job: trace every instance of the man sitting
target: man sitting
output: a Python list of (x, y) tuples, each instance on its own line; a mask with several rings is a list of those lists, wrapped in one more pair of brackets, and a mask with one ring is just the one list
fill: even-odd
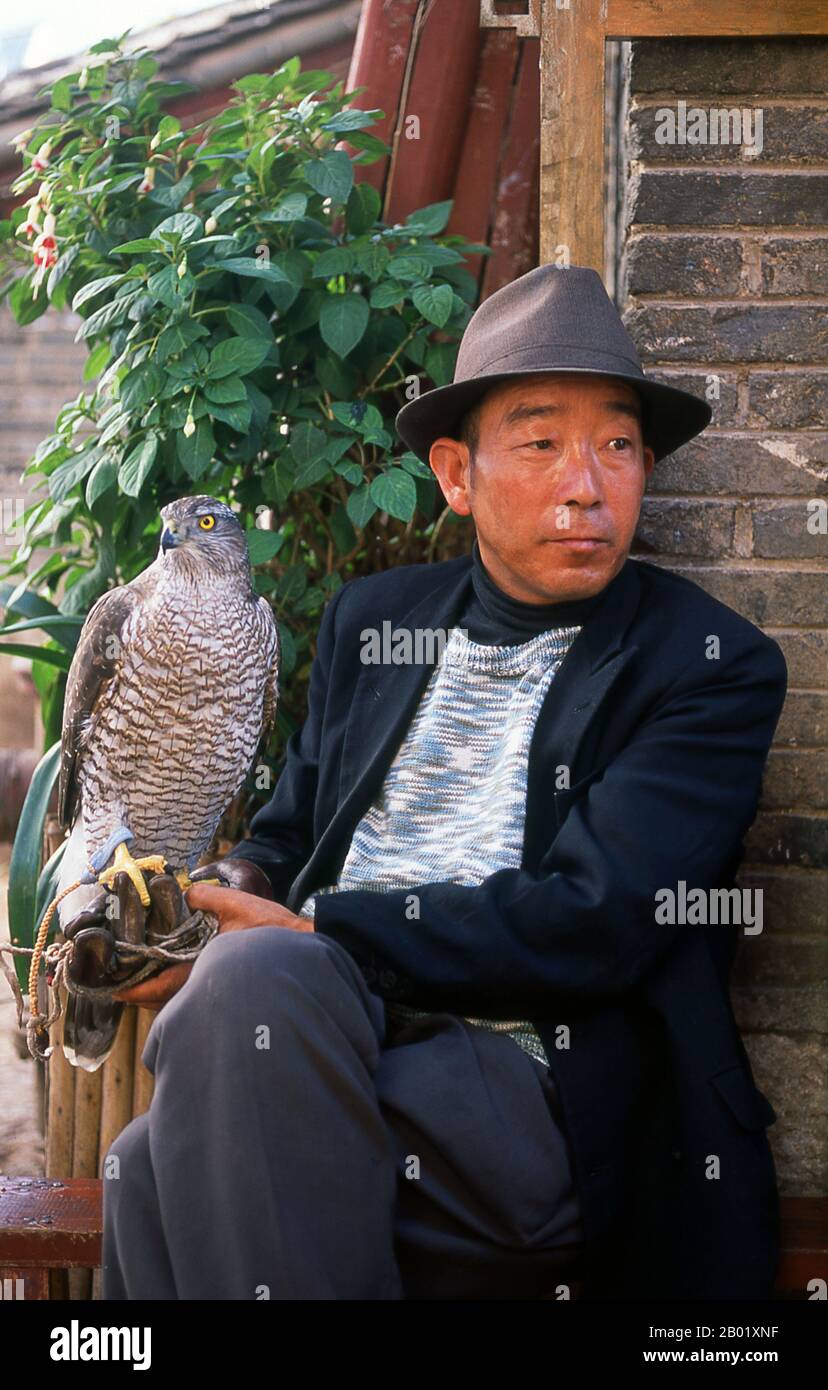
[[(689, 393), (645, 378), (633, 344), (594, 270), (541, 266), (488, 298), (468, 322), (453, 382), (407, 404), (396, 418), (400, 435), (434, 470), (448, 505), (475, 522), (473, 555), (355, 579), (336, 592), (321, 620), (305, 725), (290, 738), (280, 782), (243, 842), (187, 892), (190, 905), (218, 914), (222, 928), (193, 965), (176, 965), (119, 997), (160, 1008), (142, 1054), (156, 1081), (152, 1104), (111, 1145), (121, 1175), (104, 1183), (104, 1298), (526, 1298), (583, 1276), (587, 1291), (611, 1297), (768, 1298), (777, 1260), (777, 1191), (766, 1128), (775, 1113), (755, 1085), (726, 990), (738, 926), (703, 912), (664, 912), (667, 901), (725, 902), (760, 795), (762, 771), (785, 695), (786, 668), (777, 644), (691, 582), (629, 556), (647, 479), (659, 460), (705, 428), (711, 409)], [(439, 654), (402, 660), (372, 660), (372, 634), (448, 634)]]

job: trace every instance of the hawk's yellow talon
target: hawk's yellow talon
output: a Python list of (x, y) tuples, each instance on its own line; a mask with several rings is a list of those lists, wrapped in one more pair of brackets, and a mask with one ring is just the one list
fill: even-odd
[(192, 886), (198, 886), (203, 883), (209, 885), (220, 885), (220, 881), (217, 877), (205, 880), (200, 880), (194, 883), (186, 870), (182, 870), (175, 873), (175, 878), (183, 892)]
[(121, 872), (126, 872), (139, 895), (142, 905), (147, 909), (151, 904), (151, 899), (142, 873), (143, 869), (157, 873), (163, 873), (167, 862), (162, 856), (156, 855), (133, 859), (124, 842), (116, 846), (113, 865), (99, 874), (98, 881), (108, 888), (112, 888), (115, 875)]

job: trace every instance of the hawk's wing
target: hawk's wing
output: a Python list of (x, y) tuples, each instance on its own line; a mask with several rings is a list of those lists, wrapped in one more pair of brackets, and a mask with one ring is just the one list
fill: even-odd
[(58, 813), (62, 827), (69, 828), (77, 816), (82, 735), (102, 692), (117, 670), (120, 654), (120, 637), (124, 623), (138, 601), (138, 596), (126, 585), (105, 592), (92, 607), (83, 626), (68, 674), (63, 715), (58, 797)]
[(279, 693), (278, 686), (281, 652), (281, 643), (276, 619), (272, 607), (262, 596), (259, 600), (267, 625), (268, 636), (266, 644), (265, 659), (268, 665), (267, 676), (263, 706), (262, 725), (260, 736), (260, 742), (267, 739), (272, 731), (275, 719)]

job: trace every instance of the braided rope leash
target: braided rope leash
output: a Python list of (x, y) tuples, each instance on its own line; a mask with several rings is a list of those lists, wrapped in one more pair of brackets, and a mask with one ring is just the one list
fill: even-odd
[[(113, 991), (130, 988), (154, 973), (157, 962), (177, 963), (195, 960), (209, 940), (218, 932), (219, 922), (214, 914), (197, 909), (164, 938), (165, 945), (117, 941), (118, 957), (144, 958), (144, 963), (133, 975), (114, 986), (85, 986), (74, 982), (67, 972), (75, 950), (74, 938), (45, 946), (52, 919), (60, 901), (80, 886), (94, 880), (95, 868), (90, 863), (90, 872), (62, 890), (50, 903), (40, 924), (34, 948), (27, 948), (0, 941), (0, 964), (15, 998), (18, 1027), (24, 1028), (24, 1001), (16, 973), (3, 959), (3, 953), (31, 956), (28, 985), (30, 1015), (25, 1024), (28, 1050), (33, 1057), (46, 1060), (54, 1049), (53, 1044), (44, 1050), (39, 1046), (37, 1034), (48, 1033), (49, 1028), (63, 1013), (63, 1005), (59, 991), (62, 983), (69, 993), (98, 998), (112, 997)], [(35, 1012), (41, 960), (46, 962), (51, 978), (46, 977), (52, 1003), (47, 1013)]]
[(4, 954), (31, 956), (28, 984), (28, 995), (30, 1003), (30, 1017), (26, 1024), (27, 1042), (31, 1055), (46, 1057), (51, 1051), (42, 1054), (37, 1048), (36, 1033), (48, 1030), (49, 1026), (61, 1015), (62, 1007), (59, 1001), (56, 1013), (53, 1008), (48, 1014), (32, 1013), (32, 1002), (37, 1000), (37, 985), (41, 962), (50, 925), (59, 902), (66, 896), (77, 889), (84, 880), (80, 879), (63, 889), (49, 904), (41, 922), (33, 948), (20, 947), (7, 942), (0, 942), (0, 966), (11, 989), (16, 1004), (18, 1028), (23, 1028), (24, 998), (15, 972), (3, 958)]
[[(73, 939), (53, 943), (41, 954), (52, 974), (48, 983), (52, 1004), (47, 1014), (31, 1013), (24, 1025), (24, 1001), (15, 972), (2, 959), (3, 953), (33, 956), (39, 947), (27, 948), (0, 941), (0, 963), (15, 997), (18, 1026), (26, 1031), (28, 1049), (32, 1056), (44, 1060), (55, 1050), (52, 1044), (43, 1051), (37, 1042), (37, 1034), (44, 1032), (62, 1015), (63, 1005), (59, 991), (62, 984), (69, 993), (95, 998), (111, 998), (114, 992), (132, 987), (154, 973), (157, 962), (173, 963), (194, 961), (207, 943), (218, 931), (218, 919), (213, 914), (197, 910), (166, 937), (164, 946), (117, 942), (118, 957), (144, 958), (144, 964), (134, 974), (112, 986), (85, 986), (74, 982), (66, 970), (73, 957), (75, 944)], [(29, 993), (30, 1006), (37, 995)], [(32, 974), (30, 970), (30, 991), (32, 987)], [(34, 990), (38, 986), (35, 975)]]

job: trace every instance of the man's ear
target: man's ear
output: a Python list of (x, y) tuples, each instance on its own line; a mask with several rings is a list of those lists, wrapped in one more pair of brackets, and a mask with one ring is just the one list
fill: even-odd
[(645, 487), (647, 481), (649, 481), (655, 462), (655, 457), (653, 449), (646, 445), (643, 450), (643, 461), (645, 476)]
[(469, 450), (466, 444), (449, 436), (441, 436), (431, 444), (429, 456), (429, 464), (437, 479), (446, 501), (453, 511), (459, 515), (471, 515), (471, 508), (468, 498), (468, 476)]

